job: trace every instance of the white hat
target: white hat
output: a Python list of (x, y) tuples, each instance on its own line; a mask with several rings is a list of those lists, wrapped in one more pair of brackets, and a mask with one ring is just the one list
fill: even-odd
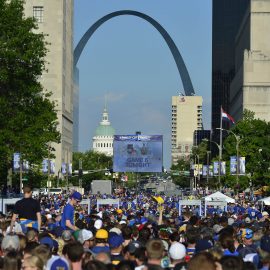
[(165, 240), (162, 240), (165, 252), (166, 251), (168, 251), (169, 247), (168, 241), (167, 243)]
[(262, 216), (269, 216), (268, 212), (264, 211), (262, 212)]
[(174, 260), (179, 260), (184, 258), (186, 254), (186, 249), (184, 245), (178, 242), (174, 242), (174, 244), (173, 242), (169, 249), (169, 253), (170, 257)]
[(235, 221), (235, 219), (231, 217), (229, 218), (228, 219), (228, 225), (232, 225)]
[(109, 232), (113, 232), (119, 235), (123, 234), (122, 233), (120, 229), (116, 227), (113, 227), (113, 228), (109, 230)]
[(102, 219), (103, 215), (103, 212), (101, 211), (96, 215)]
[(45, 211), (46, 212), (50, 212), (50, 209), (46, 208)]
[(219, 233), (223, 228), (221, 225), (217, 224), (216, 223), (213, 227), (213, 229), (215, 233)]
[(95, 221), (94, 226), (97, 230), (100, 229), (101, 229), (103, 222), (102, 224), (102, 220), (99, 219)]
[(248, 224), (251, 223), (251, 219), (248, 217), (246, 217), (244, 221), (246, 221), (244, 222)]
[(121, 224), (126, 224), (126, 220), (122, 220), (118, 223)]
[(83, 229), (79, 231), (78, 237), (78, 241), (82, 244), (86, 241), (92, 239), (94, 237), (92, 232), (89, 230)]
[(52, 215), (51, 214), (47, 214), (46, 217), (48, 219), (52, 219)]

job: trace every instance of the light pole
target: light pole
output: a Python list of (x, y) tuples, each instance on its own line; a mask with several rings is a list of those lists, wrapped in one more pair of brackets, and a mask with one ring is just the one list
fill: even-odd
[(244, 138), (242, 138), (238, 135), (236, 135), (233, 131), (225, 129), (215, 128), (223, 131), (227, 131), (229, 133), (233, 134), (234, 138), (235, 136), (236, 143), (236, 147), (237, 163), (237, 175), (236, 173), (237, 179), (237, 187), (239, 183), (239, 145), (241, 141)]
[(212, 151), (207, 151), (207, 189), (208, 191), (209, 179), (209, 163), (210, 157), (209, 159), (211, 152)]
[(221, 162), (222, 156), (221, 158), (222, 153), (221, 155), (222, 151), (222, 146), (215, 142), (216, 141), (207, 140), (209, 139), (204, 139), (204, 141), (207, 141), (213, 143), (218, 147), (219, 151), (219, 160), (218, 165), (219, 163), (218, 170), (218, 181), (219, 187), (220, 189), (221, 182), (220, 177), (221, 179)]

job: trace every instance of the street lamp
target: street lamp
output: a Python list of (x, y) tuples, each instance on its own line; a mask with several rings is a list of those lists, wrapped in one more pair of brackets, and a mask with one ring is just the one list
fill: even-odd
[(209, 163), (211, 151), (207, 151), (207, 189), (208, 191), (209, 177)]
[(221, 158), (222, 153), (222, 149), (221, 145), (220, 145), (214, 141), (209, 140), (207, 138), (203, 139), (203, 141), (207, 141), (213, 143), (218, 147), (219, 151), (219, 163), (218, 174), (218, 178), (219, 188), (221, 184), (221, 179), (220, 181), (221, 175), (221, 162), (222, 156)]
[(235, 134), (233, 131), (225, 129), (217, 128), (215, 128), (223, 131), (227, 131), (229, 133), (233, 134), (235, 138), (236, 142), (236, 146), (237, 162), (237, 186), (239, 183), (239, 145), (241, 141), (244, 138), (240, 138), (240, 136)]

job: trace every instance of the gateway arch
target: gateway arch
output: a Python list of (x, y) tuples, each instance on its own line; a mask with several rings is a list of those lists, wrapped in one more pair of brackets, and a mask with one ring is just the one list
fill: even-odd
[(187, 96), (195, 95), (194, 89), (188, 72), (186, 66), (182, 57), (178, 49), (173, 40), (165, 29), (155, 20), (151, 17), (143, 13), (131, 10), (119, 10), (121, 11), (116, 11), (106, 15), (97, 21), (88, 29), (80, 40), (76, 47), (74, 51), (74, 66), (76, 66), (79, 60), (81, 54), (89, 39), (100, 26), (105, 22), (115, 17), (125, 15), (130, 15), (138, 17), (144, 19), (157, 29), (162, 36), (166, 42), (172, 54), (176, 64), (181, 79), (183, 84), (184, 91)]

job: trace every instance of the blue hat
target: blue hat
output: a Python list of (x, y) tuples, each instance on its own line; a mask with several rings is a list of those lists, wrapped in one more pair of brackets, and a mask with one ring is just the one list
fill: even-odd
[(54, 256), (52, 257), (48, 260), (46, 269), (49, 270), (57, 270), (59, 269), (64, 270), (68, 270), (70, 269), (68, 261), (65, 258), (57, 256)]
[(75, 198), (73, 199), (80, 201), (82, 200), (82, 196), (79, 192), (75, 191), (71, 196), (71, 198)]
[(270, 253), (270, 236), (266, 235), (264, 235), (261, 239), (260, 247), (262, 250), (267, 252)]
[(251, 239), (253, 236), (253, 231), (251, 229), (245, 228), (247, 229), (240, 230), (241, 234), (242, 237), (247, 239)]
[(198, 253), (202, 251), (207, 250), (213, 247), (213, 244), (211, 240), (203, 239), (199, 240), (198, 240), (195, 246), (195, 253)]
[(54, 246), (53, 239), (51, 237), (47, 236), (46, 236), (42, 238), (41, 237), (40, 244), (43, 244), (49, 246), (49, 247), (51, 250)]
[(116, 248), (120, 246), (124, 241), (123, 236), (121, 235), (119, 235), (115, 233), (110, 233), (108, 241), (110, 248)]

